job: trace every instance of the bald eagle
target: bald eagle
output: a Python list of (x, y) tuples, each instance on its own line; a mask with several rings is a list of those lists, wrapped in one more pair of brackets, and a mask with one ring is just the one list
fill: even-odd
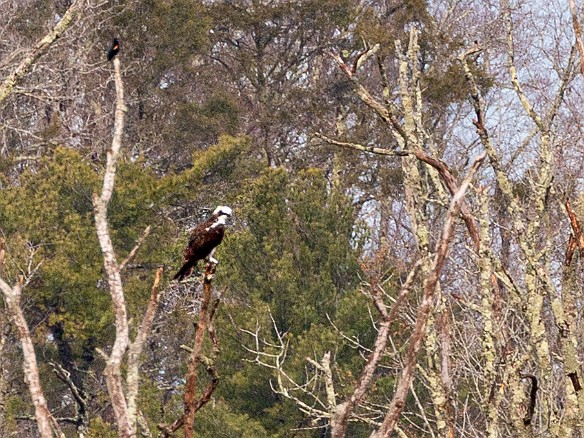
[(225, 229), (226, 221), (232, 214), (232, 209), (227, 206), (218, 206), (214, 211), (210, 218), (196, 226), (191, 233), (188, 245), (184, 251), (184, 263), (180, 270), (179, 270), (172, 279), (180, 281), (190, 275), (199, 260), (206, 259), (210, 262), (215, 263), (219, 262), (212, 257), (216, 248), (221, 242), (223, 238)]

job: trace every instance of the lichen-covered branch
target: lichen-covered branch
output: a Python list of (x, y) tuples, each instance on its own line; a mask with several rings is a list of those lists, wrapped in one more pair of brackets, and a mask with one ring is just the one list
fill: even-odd
[(20, 304), (22, 289), (22, 282), (17, 282), (13, 287), (0, 278), (0, 285), (5, 301), (6, 306), (12, 322), (17, 329), (19, 340), (22, 348), (23, 358), (23, 366), (24, 374), (35, 410), (35, 414), (40, 436), (44, 438), (53, 438), (53, 431), (59, 436), (64, 437), (58, 424), (49, 411), (40, 380), (36, 356), (29, 329)]
[(483, 371), (484, 380), (483, 401), (486, 402), (487, 432), (490, 437), (499, 436), (498, 424), (499, 420), (499, 407), (503, 394), (498, 390), (496, 382), (497, 378), (496, 362), (497, 356), (496, 316), (493, 309), (494, 305), (494, 286), (497, 282), (496, 277), (493, 281), (493, 273), (490, 250), (491, 248), (490, 225), (488, 217), (489, 211), (489, 200), (484, 191), (480, 195), (480, 217), (479, 221), (480, 227), (481, 248), (477, 262), (479, 269), (479, 278), (481, 297), (479, 309), (483, 321), (482, 340), (482, 353), (484, 362)]
[(505, 24), (509, 66), (508, 66), (512, 84), (516, 92), (525, 111), (532, 119), (537, 126), (539, 130), (543, 132), (547, 130), (542, 119), (535, 111), (524, 92), (518, 78), (517, 69), (515, 63), (515, 54), (513, 38), (513, 27), (509, 0), (503, 0), (501, 4), (503, 11), (503, 16)]
[[(539, 115), (529, 101), (519, 81), (513, 44), (513, 29), (509, 0), (502, 3), (507, 39), (508, 68), (513, 87), (525, 112), (534, 122), (539, 139), (537, 176), (528, 195), (528, 201), (534, 208), (529, 218), (525, 218), (508, 176), (502, 167), (485, 125), (483, 100), (468, 63), (468, 54), (481, 49), (476, 47), (459, 56), (471, 89), (471, 98), (477, 119), (474, 123), (479, 137), (489, 156), (490, 163), (496, 174), (498, 187), (506, 199), (506, 206), (518, 244), (526, 262), (524, 280), (526, 293), (520, 297), (525, 309), (525, 316), (529, 324), (530, 340), (526, 354), (533, 355), (537, 361), (539, 381), (542, 392), (546, 393), (553, 380), (552, 363), (560, 359), (568, 374), (576, 371), (579, 367), (575, 347), (578, 343), (573, 334), (566, 330), (560, 338), (562, 354), (558, 356), (551, 350), (542, 313), (547, 299), (551, 302), (550, 307), (553, 324), (563, 327), (572, 325), (564, 310), (561, 295), (554, 284), (550, 279), (550, 266), (551, 234), (548, 230), (550, 219), (550, 205), (554, 168), (554, 159), (552, 145), (552, 132), (553, 122), (558, 112), (568, 85), (573, 77), (573, 49), (570, 55), (567, 65), (562, 74), (560, 85), (545, 116)], [(560, 414), (545, 397), (540, 408), (544, 417), (550, 420), (552, 434), (570, 434), (574, 416), (581, 416), (584, 412), (566, 376), (566, 400), (564, 418), (560, 418)], [(519, 400), (523, 391), (513, 380), (512, 373), (507, 373), (510, 384), (513, 388), (514, 399)], [(575, 247), (573, 241), (565, 258), (570, 260), (570, 253)], [(524, 427), (516, 421), (518, 431)]]
[(422, 299), (417, 311), (415, 327), (410, 339), (404, 366), (386, 415), (380, 429), (371, 434), (371, 438), (389, 437), (393, 431), (404, 407), (405, 399), (409, 391), (417, 361), (418, 356), (422, 343), (429, 314), (433, 304), (434, 295), (441, 271), (447, 258), (448, 252), (454, 232), (454, 228), (461, 201), (471, 181), (486, 155), (484, 152), (476, 159), (467, 176), (461, 185), (459, 190), (452, 198), (429, 276), (425, 279)]
[(330, 144), (356, 150), (363, 152), (368, 152), (373, 153), (378, 155), (395, 156), (406, 156), (411, 153), (408, 151), (399, 151), (376, 147), (374, 146), (367, 146), (355, 143), (339, 141), (326, 136), (321, 133), (315, 133), (316, 137), (321, 139)]
[(41, 39), (34, 47), (29, 55), (22, 60), (16, 70), (6, 78), (0, 86), (0, 104), (11, 94), (13, 93), (14, 89), (23, 79), (30, 70), (34, 64), (48, 49), (73, 23), (76, 15), (81, 8), (82, 0), (74, 0), (71, 4), (66, 12), (61, 19), (50, 32)]

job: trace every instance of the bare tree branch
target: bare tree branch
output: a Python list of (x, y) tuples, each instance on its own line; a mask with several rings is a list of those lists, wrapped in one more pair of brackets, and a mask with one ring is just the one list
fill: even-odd
[(149, 235), (152, 228), (149, 224), (146, 228), (141, 236), (137, 241), (135, 245), (126, 258), (122, 262), (119, 269), (121, 273), (126, 268), (127, 264), (131, 262), (140, 248), (143, 244)]
[(584, 76), (584, 43), (582, 37), (582, 29), (576, 5), (574, 0), (568, 0), (570, 10), (572, 18), (574, 33), (576, 41), (576, 45), (580, 56), (580, 73)]
[[(398, 151), (370, 146), (367, 146), (355, 143), (339, 141), (328, 137), (320, 133), (315, 133), (315, 136), (331, 144), (342, 147), (386, 156), (403, 156), (414, 155), (421, 161), (429, 165), (437, 170), (447, 188), (452, 196), (458, 189), (458, 185), (452, 171), (444, 161), (432, 157), (422, 150), (418, 149), (411, 151)], [(478, 252), (480, 245), (479, 233), (476, 221), (465, 202), (463, 202), (460, 208), (460, 212), (469, 232), (473, 245), (474, 250)]]
[(77, 414), (74, 423), (76, 426), (79, 433), (82, 434), (87, 433), (89, 426), (89, 414), (87, 408), (87, 395), (79, 388), (75, 384), (71, 378), (71, 374), (60, 365), (53, 362), (49, 362), (58, 378), (68, 386), (76, 402), (76, 410)]
[[(128, 358), (128, 368), (126, 380), (127, 384), (127, 407), (129, 419), (138, 418), (137, 400), (139, 385), (139, 377), (140, 357), (142, 353), (143, 346), (151, 329), (160, 299), (159, 290), (159, 284), (163, 274), (164, 268), (160, 267), (156, 272), (149, 301), (144, 315), (135, 338), (129, 345)], [(146, 232), (141, 240), (143, 241), (147, 234)]]
[(406, 357), (406, 361), (398, 384), (384, 420), (380, 429), (372, 434), (370, 438), (384, 438), (390, 436), (404, 407), (404, 403), (412, 380), (423, 338), (428, 316), (432, 306), (434, 294), (442, 268), (447, 258), (448, 252), (454, 231), (455, 220), (459, 210), (461, 201), (474, 175), (486, 156), (486, 152), (477, 157), (457, 193), (452, 198), (437, 250), (429, 277), (425, 280), (423, 297), (418, 309), (415, 328), (412, 334)]
[(566, 200), (565, 204), (565, 208), (569, 218), (572, 231), (569, 242), (565, 257), (565, 266), (570, 266), (574, 251), (578, 248), (581, 252), (584, 251), (584, 234), (582, 230), (581, 226), (572, 208), (569, 200)]
[(20, 303), (22, 288), (22, 279), (13, 286), (8, 285), (4, 280), (0, 279), (0, 288), (4, 296), (7, 309), (13, 324), (17, 329), (23, 353), (23, 367), (26, 380), (35, 410), (35, 414), (40, 436), (44, 438), (53, 438), (53, 432), (61, 437), (64, 437), (59, 425), (48, 409), (47, 403), (41, 386), (36, 356), (28, 325), (24, 316)]
[(397, 109), (387, 101), (386, 103), (390, 106), (387, 107), (372, 96), (366, 88), (362, 85), (359, 82), (353, 74), (352, 69), (344, 62), (340, 56), (330, 53), (330, 57), (335, 61), (337, 65), (352, 83), (355, 92), (362, 101), (364, 103), (368, 106), (385, 122), (386, 122), (392, 131), (392, 134), (402, 149), (406, 142), (406, 136), (402, 127), (396, 118)]
[(216, 267), (216, 264), (209, 262), (207, 265), (203, 283), (203, 295), (196, 332), (193, 351), (189, 359), (184, 396), (184, 434), (185, 438), (193, 438), (193, 431), (195, 414), (197, 410), (195, 398), (196, 385), (197, 381), (197, 368), (201, 360), (202, 349), (203, 347), (204, 335), (210, 322), (210, 314), (209, 310), (212, 294), (211, 286)]
[[(165, 424), (157, 424), (162, 436), (167, 437), (171, 435), (177, 430), (184, 426), (184, 437), (193, 437), (193, 433), (195, 414), (209, 401), (219, 382), (218, 376), (215, 366), (215, 359), (219, 352), (219, 344), (213, 322), (213, 317), (221, 299), (217, 299), (212, 304), (212, 282), (216, 269), (216, 263), (209, 262), (206, 266), (203, 282), (203, 293), (193, 348), (180, 346), (185, 350), (190, 352), (184, 393), (183, 397), (184, 403), (184, 414), (169, 425)], [(194, 398), (197, 384), (197, 369), (200, 363), (205, 364), (210, 380), (206, 388), (198, 399)], [(207, 332), (212, 344), (212, 351), (210, 357), (205, 357), (202, 353), (205, 332)]]
[(356, 388), (351, 395), (348, 400), (335, 407), (335, 414), (331, 420), (331, 438), (340, 438), (346, 435), (347, 422), (357, 405), (361, 403), (371, 382), (376, 369), (386, 348), (390, 327), (401, 305), (412, 286), (421, 265), (423, 261), (418, 261), (411, 270), (405, 283), (402, 288), (398, 297), (389, 314), (386, 310), (383, 302), (376, 284), (371, 284), (371, 294), (382, 317), (382, 321), (379, 325), (377, 335), (372, 352), (367, 359), (367, 363), (361, 372)]
[(82, 0), (74, 0), (71, 5), (61, 19), (50, 32), (41, 39), (34, 47), (31, 54), (21, 61), (21, 62), (14, 72), (8, 76), (0, 86), (0, 104), (13, 92), (15, 87), (25, 76), (29, 72), (33, 65), (48, 49), (72, 24), (76, 15), (81, 8)]
[(121, 147), (125, 111), (123, 83), (121, 76), (119, 57), (113, 58), (116, 99), (114, 130), (111, 149), (107, 153), (106, 169), (104, 175), (101, 195), (94, 194), (93, 199), (96, 231), (104, 259), (104, 264), (107, 275), (110, 292), (114, 309), (116, 336), (104, 373), (114, 412), (116, 417), (119, 435), (123, 437), (131, 437), (135, 434), (136, 428), (135, 421), (131, 421), (128, 415), (128, 407), (124, 395), (121, 371), (122, 360), (129, 343), (129, 333), (127, 312), (120, 270), (120, 266), (117, 261), (113, 245), (111, 240), (107, 218), (107, 208), (113, 192), (118, 158)]
[(314, 135), (330, 144), (360, 151), (373, 153), (378, 155), (395, 156), (405, 156), (410, 155), (410, 151), (399, 151), (382, 148), (371, 146), (367, 146), (355, 143), (338, 141), (317, 132)]

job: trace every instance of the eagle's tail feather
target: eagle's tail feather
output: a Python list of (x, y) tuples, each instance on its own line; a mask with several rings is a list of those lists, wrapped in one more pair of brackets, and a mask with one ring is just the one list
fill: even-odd
[(176, 273), (172, 280), (175, 280), (182, 281), (185, 277), (189, 276), (190, 273), (192, 269), (195, 265), (189, 262), (188, 262), (184, 264), (183, 265), (180, 270)]

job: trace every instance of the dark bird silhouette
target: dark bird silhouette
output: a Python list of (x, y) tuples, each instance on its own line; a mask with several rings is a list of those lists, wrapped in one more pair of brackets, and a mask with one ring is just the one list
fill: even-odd
[(188, 245), (184, 251), (184, 263), (180, 270), (179, 270), (172, 279), (180, 281), (186, 277), (188, 277), (195, 268), (199, 260), (206, 259), (210, 262), (215, 263), (219, 262), (212, 257), (216, 248), (221, 242), (223, 238), (227, 218), (231, 216), (232, 212), (232, 208), (225, 206), (218, 206), (214, 211), (210, 218), (199, 224), (192, 230)]
[(108, 61), (112, 61), (119, 51), (120, 47), (119, 40), (118, 38), (114, 38), (111, 48), (108, 51), (107, 55)]

